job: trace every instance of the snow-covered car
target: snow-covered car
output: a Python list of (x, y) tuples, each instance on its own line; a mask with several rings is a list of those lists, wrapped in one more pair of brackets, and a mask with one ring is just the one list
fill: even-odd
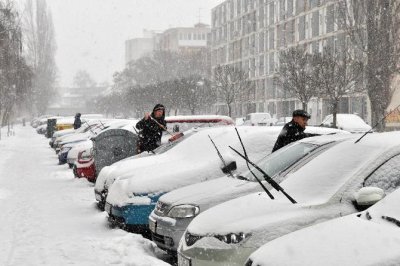
[(359, 134), (338, 144), (322, 153), (295, 172), (290, 174), (280, 185), (298, 204), (293, 204), (280, 192), (272, 191), (276, 200), (272, 200), (264, 193), (255, 193), (226, 202), (209, 209), (195, 218), (190, 224), (180, 242), (178, 253), (179, 265), (188, 265), (184, 263), (195, 265), (243, 265), (249, 255), (262, 245), (274, 239), (289, 233), (320, 222), (357, 212), (359, 207), (375, 203), (371, 202), (356, 201), (354, 194), (365, 187), (378, 187), (389, 193), (400, 185), (400, 132), (369, 134), (360, 141), (355, 143), (360, 136)]
[(250, 113), (248, 114), (247, 114), (244, 122), (243, 125), (254, 126), (273, 126), (276, 122), (277, 121), (276, 119), (271, 117), (270, 113)]
[[(236, 132), (233, 127), (219, 127), (217, 128), (204, 128), (165, 153), (155, 156), (143, 158), (141, 163), (126, 167), (124, 172), (119, 174), (125, 178), (118, 178), (109, 189), (106, 201), (105, 209), (109, 215), (110, 222), (120, 225), (125, 228), (148, 233), (148, 218), (160, 196), (177, 188), (223, 176), (221, 162), (209, 136), (213, 139), (219, 150), (225, 159), (226, 163), (235, 162), (239, 171), (243, 171), (247, 164), (242, 160), (238, 160), (239, 156), (231, 153), (228, 144), (240, 150), (241, 146)], [(255, 127), (240, 127), (238, 130), (247, 148), (248, 156), (257, 160), (270, 153), (271, 144), (267, 141), (272, 138), (274, 142), (279, 132), (279, 128)]]
[(95, 182), (96, 180), (96, 170), (94, 160), (93, 152), (93, 148), (87, 148), (87, 149), (80, 151), (78, 154), (77, 160), (74, 163), (73, 168), (74, 176), (80, 178), (85, 178), (89, 181), (91, 182)]
[(90, 139), (107, 130), (121, 128), (127, 126), (131, 129), (136, 122), (137, 121), (125, 120), (111, 120), (106, 122), (102, 122), (93, 127), (91, 127), (88, 131), (65, 136), (60, 138), (62, 141), (57, 143), (56, 153), (58, 149), (60, 151), (58, 155), (59, 160), (59, 164), (63, 164), (67, 163), (68, 156), (69, 158), (69, 164), (72, 165), (77, 158), (79, 151), (86, 149), (86, 145), (82, 148), (77, 147), (71, 155), (68, 154), (75, 146), (79, 146), (85, 142), (91, 141)]
[(167, 123), (168, 128), (174, 132), (183, 132), (188, 130), (194, 127), (209, 127), (225, 125), (234, 125), (233, 119), (227, 116), (217, 115), (192, 115), (190, 116), (169, 116), (165, 118)]
[(275, 126), (284, 126), (284, 125), (292, 120), (292, 117), (281, 117), (276, 121)]
[(335, 219), (306, 228), (289, 234), (274, 240), (262, 246), (250, 256), (245, 265), (248, 266), (264, 266), (297, 265), (318, 266), (316, 265), (334, 266), (339, 265), (344, 266), (391, 265), (400, 265), (400, 189), (398, 189), (377, 203), (373, 206), (362, 212)]
[[(104, 210), (105, 200), (108, 193), (108, 189), (115, 181), (120, 176), (126, 172), (125, 167), (131, 167), (135, 164), (141, 164), (143, 160), (147, 162), (148, 159), (142, 159), (138, 160), (136, 159), (152, 156), (161, 154), (168, 151), (173, 148), (181, 142), (199, 131), (196, 127), (189, 130), (169, 138), (169, 140), (156, 149), (151, 152), (146, 151), (136, 155), (124, 159), (109, 166), (103, 168), (99, 173), (97, 177), (94, 190), (95, 196), (99, 209)], [(88, 167), (87, 163), (84, 167)]]
[[(92, 140), (89, 139), (78, 143), (74, 145), (71, 145), (71, 146), (68, 150), (66, 155), (66, 159), (65, 159), (68, 164), (70, 168), (73, 168), (74, 164), (78, 157), (79, 153), (83, 151), (92, 149), (93, 145)], [(62, 153), (63, 155), (63, 150), (70, 145), (64, 145), (63, 148), (59, 154), (59, 157)]]
[[(73, 128), (61, 130), (54, 132), (49, 144), (53, 149), (56, 142), (57, 144), (60, 142), (59, 140), (61, 137), (73, 134), (80, 133), (84, 133), (97, 126), (101, 123), (104, 123), (100, 120), (91, 120), (84, 122), (81, 127), (77, 129), (73, 129)], [(56, 141), (57, 139), (57, 143)]]
[[(235, 175), (228, 175), (212, 180), (180, 188), (167, 193), (160, 197), (154, 210), (149, 217), (149, 227), (151, 231), (153, 241), (161, 248), (175, 255), (178, 247), (179, 241), (190, 222), (200, 213), (216, 205), (231, 199), (259, 191), (263, 191), (257, 180), (249, 170)], [(279, 183), (290, 173), (296, 170), (319, 154), (337, 143), (350, 136), (348, 132), (337, 130), (324, 130), (318, 129), (312, 132), (321, 134), (340, 133), (348, 133), (310, 138), (302, 142), (298, 142), (277, 151), (261, 159), (257, 164), (272, 177), (275, 181)], [(252, 171), (267, 189), (271, 188), (259, 172), (252, 167)], [(267, 138), (264, 140), (271, 144), (271, 150), (276, 138), (271, 139)]]
[[(368, 131), (371, 130), (371, 126), (366, 123), (365, 122), (362, 118), (355, 114), (337, 114), (337, 118), (336, 125), (338, 129), (340, 129), (348, 131), (352, 133), (363, 133)], [(321, 126), (328, 127), (332, 127), (333, 123), (333, 115), (331, 114), (327, 116), (326, 116), (323, 121), (322, 120)]]
[[(111, 137), (116, 134), (115, 131), (125, 133), (130, 133), (132, 137), (136, 136), (132, 128), (137, 124), (137, 120), (111, 120), (101, 124), (103, 127), (98, 127), (97, 129), (95, 125), (92, 129), (85, 131), (90, 133), (89, 138), (85, 140), (76, 142), (72, 142), (72, 149), (70, 149), (67, 156), (67, 160), (68, 164), (72, 167), (77, 159), (80, 152), (93, 148), (93, 141), (99, 137), (103, 137), (115, 140), (117, 139)], [(128, 144), (128, 141), (120, 141), (123, 143), (115, 143), (115, 141), (100, 144), (108, 147), (103, 147), (104, 151), (105, 149), (106, 156), (110, 157), (117, 148), (119, 153), (123, 154), (122, 148), (119, 146), (129, 146), (123, 148), (127, 149), (134, 145), (131, 140)], [(132, 141), (136, 144), (136, 138)], [(109, 153), (107, 149), (111, 150), (111, 154)], [(71, 145), (70, 143), (65, 145)], [(114, 132), (111, 134), (107, 133)]]

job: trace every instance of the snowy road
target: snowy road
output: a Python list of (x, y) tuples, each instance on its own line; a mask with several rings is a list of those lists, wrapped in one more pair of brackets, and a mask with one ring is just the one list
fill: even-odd
[(54, 152), (48, 145), (48, 139), (38, 134), (29, 126), (25, 127), (15, 126), (16, 136), (6, 138), (3, 127), (0, 145), (0, 265), (8, 266), (13, 265), (139, 265), (170, 265), (158, 259), (162, 254), (153, 243), (139, 235), (133, 234), (117, 229), (109, 229), (106, 220), (106, 214), (97, 210), (94, 202), (93, 185), (85, 180), (75, 179), (70, 169), (66, 166), (57, 165), (58, 160)]

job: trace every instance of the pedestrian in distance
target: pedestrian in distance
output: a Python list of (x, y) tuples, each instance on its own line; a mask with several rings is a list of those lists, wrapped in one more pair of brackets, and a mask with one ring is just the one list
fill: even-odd
[(307, 137), (318, 136), (318, 134), (303, 133), (306, 128), (308, 121), (311, 117), (309, 113), (303, 110), (300, 109), (293, 111), (292, 118), (291, 122), (286, 123), (281, 131), (273, 148), (272, 153), (279, 149), (291, 143), (296, 141)]
[(74, 129), (77, 129), (81, 127), (81, 121), (80, 116), (81, 118), (81, 113), (77, 113), (75, 116), (75, 118), (73, 126)]
[(165, 118), (165, 107), (161, 104), (157, 104), (153, 109), (152, 113), (145, 113), (143, 118), (136, 125), (136, 129), (140, 130), (139, 135), (137, 149), (139, 150), (136, 152), (140, 153), (144, 151), (152, 151), (161, 145), (161, 140), (162, 132), (167, 129)]

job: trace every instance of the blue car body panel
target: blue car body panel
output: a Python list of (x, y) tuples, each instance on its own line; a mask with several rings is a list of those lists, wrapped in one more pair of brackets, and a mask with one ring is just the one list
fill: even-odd
[(148, 205), (137, 205), (131, 204), (120, 207), (116, 206), (112, 206), (111, 211), (112, 216), (118, 218), (123, 219), (125, 225), (148, 225), (148, 218), (151, 213), (154, 209), (158, 200), (164, 193), (152, 196), (144, 195), (140, 196), (146, 196), (151, 199), (151, 203)]

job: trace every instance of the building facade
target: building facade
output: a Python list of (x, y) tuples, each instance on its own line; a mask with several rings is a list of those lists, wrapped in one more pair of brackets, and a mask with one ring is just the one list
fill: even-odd
[[(228, 0), (212, 9), (211, 42), (211, 64), (213, 69), (219, 65), (230, 65), (248, 72), (255, 88), (250, 100), (247, 104), (237, 104), (234, 109), (234, 116), (243, 116), (247, 113), (256, 112), (268, 112), (276, 117), (289, 116), (294, 109), (301, 108), (301, 103), (281, 89), (273, 81), (279, 67), (279, 52), (290, 47), (301, 46), (311, 53), (321, 52), (324, 47), (329, 47), (335, 51), (343, 50), (346, 44), (350, 42), (338, 25), (338, 14), (336, 1), (328, 0)], [(358, 113), (363, 119), (368, 119), (368, 101), (365, 95), (343, 98), (339, 105), (339, 112), (348, 113)], [(311, 124), (319, 124), (324, 117), (330, 113), (329, 101), (321, 99), (312, 99), (308, 105), (309, 111), (312, 115)], [(225, 106), (221, 103), (217, 108), (223, 109), (219, 113), (224, 113)]]
[(168, 29), (161, 34), (158, 41), (157, 48), (158, 50), (167, 51), (172, 51), (176, 52), (181, 51), (198, 51), (207, 47), (207, 43), (208, 35), (211, 30), (209, 25), (199, 23), (192, 27), (184, 27), (172, 28)]

